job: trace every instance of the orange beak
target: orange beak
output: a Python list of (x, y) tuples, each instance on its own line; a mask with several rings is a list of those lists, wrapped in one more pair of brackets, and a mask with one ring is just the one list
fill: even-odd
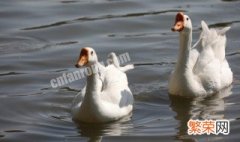
[(172, 26), (172, 31), (176, 31), (181, 32), (184, 28), (184, 14), (181, 12), (179, 12), (176, 16), (175, 23), (173, 27)]
[(88, 50), (85, 48), (84, 47), (81, 51), (80, 56), (78, 60), (76, 65), (74, 66), (78, 68), (83, 66), (87, 64), (88, 62)]

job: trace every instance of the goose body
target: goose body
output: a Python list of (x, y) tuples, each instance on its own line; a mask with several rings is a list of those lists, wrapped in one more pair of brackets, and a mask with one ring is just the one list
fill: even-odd
[(230, 29), (230, 27), (226, 27), (220, 30), (216, 29), (209, 29), (207, 25), (204, 21), (201, 22), (202, 28), (202, 32), (199, 39), (194, 46), (191, 45), (192, 41), (192, 26), (190, 18), (182, 13), (177, 13), (175, 25), (172, 30), (175, 31), (179, 31), (180, 35), (179, 37), (180, 41), (180, 44), (178, 60), (174, 70), (170, 76), (169, 85), (169, 93), (174, 95), (191, 96), (195, 96), (208, 95), (216, 93), (232, 84), (233, 75), (228, 63), (225, 57), (226, 39), (225, 33)]
[[(105, 67), (99, 63), (95, 58), (94, 64), (99, 70), (98, 72), (91, 75), (87, 77), (87, 84), (82, 90), (75, 98), (73, 102), (72, 110), (73, 120), (84, 122), (97, 123), (114, 121), (122, 118), (130, 114), (132, 110), (133, 106), (133, 96), (128, 86), (128, 81), (125, 72), (121, 71), (118, 61), (115, 61), (119, 66), (117, 67), (112, 63)], [(92, 53), (97, 58), (95, 51), (91, 48), (83, 48), (87, 54)], [(88, 62), (86, 65), (87, 66), (92, 64)], [(80, 65), (80, 61), (77, 63)], [(88, 57), (92, 55), (88, 55)], [(81, 54), (80, 59), (81, 61)]]

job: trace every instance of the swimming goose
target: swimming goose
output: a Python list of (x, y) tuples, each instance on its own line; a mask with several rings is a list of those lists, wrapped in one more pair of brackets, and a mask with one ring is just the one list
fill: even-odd
[(87, 76), (87, 84), (82, 90), (75, 98), (73, 102), (72, 110), (73, 120), (78, 121), (92, 123), (100, 123), (114, 121), (122, 118), (131, 114), (133, 107), (133, 96), (128, 86), (128, 82), (127, 77), (125, 73), (119, 69), (120, 65), (117, 68), (113, 63), (105, 67), (99, 63), (95, 50), (89, 47), (86, 47), (81, 50), (80, 56), (78, 61), (76, 67), (92, 67), (94, 66), (97, 71), (89, 76)]
[(169, 93), (174, 95), (191, 96), (195, 96), (208, 95), (213, 94), (218, 92), (222, 89), (231, 85), (233, 79), (233, 75), (228, 63), (225, 57), (226, 39), (225, 33), (230, 29), (230, 27), (226, 27), (222, 29), (209, 29), (207, 25), (204, 21), (201, 22), (202, 32), (199, 39), (192, 48), (192, 26), (191, 19), (186, 15), (180, 12), (176, 15), (176, 19), (172, 31), (178, 31), (180, 36), (179, 35), (180, 44), (177, 62), (175, 68), (170, 77), (169, 84)]

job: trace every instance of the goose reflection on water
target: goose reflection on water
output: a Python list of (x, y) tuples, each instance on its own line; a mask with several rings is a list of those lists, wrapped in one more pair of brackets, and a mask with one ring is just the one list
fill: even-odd
[[(226, 106), (229, 105), (225, 102), (225, 98), (232, 94), (232, 85), (217, 94), (211, 95), (213, 96), (204, 97), (188, 98), (179, 96), (169, 95), (169, 103), (170, 107), (175, 114), (174, 119), (178, 122), (175, 126), (176, 130), (173, 134), (177, 140), (188, 141), (198, 141), (198, 137), (193, 136), (189, 136), (187, 133), (188, 128), (186, 123), (191, 119), (201, 119), (199, 120), (208, 119), (226, 119), (226, 116), (224, 115)], [(104, 140), (106, 136), (117, 136), (124, 135), (130, 133), (134, 130), (135, 124), (130, 121), (132, 114), (123, 119), (115, 122), (99, 124), (85, 123), (77, 123), (78, 130), (80, 135), (87, 138), (91, 142), (98, 142)], [(223, 139), (222, 135), (216, 136), (213, 135), (209, 137), (201, 136), (199, 137), (204, 139), (204, 142), (206, 137), (209, 140), (216, 140)], [(155, 98), (152, 96), (149, 98), (153, 98), (154, 102), (157, 103)], [(141, 100), (140, 98), (136, 98), (137, 100)], [(163, 116), (159, 113), (159, 117)], [(159, 121), (156, 123), (164, 123)], [(157, 97), (160, 94), (156, 93)], [(150, 94), (154, 94), (152, 91)]]
[[(177, 128), (178, 130), (177, 135), (177, 139), (179, 139), (184, 140), (189, 139), (192, 141), (198, 141), (194, 138), (189, 138), (187, 133), (188, 127), (187, 128), (187, 123), (190, 119), (197, 120), (195, 119), (204, 120), (210, 119), (215, 120), (226, 119), (224, 115), (226, 104), (224, 100), (224, 99), (232, 94), (232, 86), (229, 87), (224, 89), (220, 92), (211, 96), (203, 97), (188, 98), (179, 96), (171, 95), (169, 95), (170, 100), (171, 102), (170, 106), (175, 113), (176, 111), (176, 114), (175, 119), (179, 121), (179, 125)], [(219, 136), (218, 139), (220, 138)]]
[(117, 121), (106, 123), (86, 123), (78, 122), (77, 125), (79, 132), (81, 136), (86, 137), (88, 138), (88, 142), (101, 142), (103, 138), (103, 136), (119, 136), (123, 133), (125, 133), (128, 129), (129, 125), (131, 125), (131, 124), (127, 122), (131, 119), (132, 115), (132, 113)]

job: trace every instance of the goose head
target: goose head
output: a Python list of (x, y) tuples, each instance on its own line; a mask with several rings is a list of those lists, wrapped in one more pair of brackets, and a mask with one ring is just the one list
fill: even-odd
[(78, 68), (84, 66), (90, 66), (98, 62), (98, 60), (95, 50), (90, 47), (84, 47), (86, 48), (82, 48), (80, 54), (79, 58), (76, 65), (74, 66)]
[(171, 29), (172, 31), (176, 31), (180, 32), (184, 31), (187, 32), (191, 30), (192, 30), (192, 23), (190, 18), (189, 17), (189, 16), (183, 14), (185, 13), (180, 12), (178, 13), (177, 14), (175, 19), (175, 23), (174, 25)]

